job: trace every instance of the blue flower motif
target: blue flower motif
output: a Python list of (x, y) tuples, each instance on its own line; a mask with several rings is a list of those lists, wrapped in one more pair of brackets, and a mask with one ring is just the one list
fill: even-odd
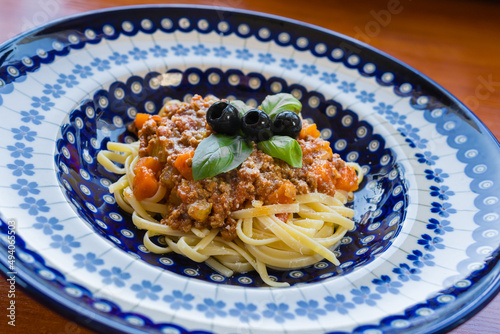
[(85, 78), (89, 77), (93, 75), (92, 68), (89, 66), (83, 66), (79, 64), (78, 64), (74, 67), (76, 68), (72, 70), (73, 73), (80, 76), (81, 78)]
[(331, 73), (323, 72), (321, 78), (320, 76), (320, 80), (325, 82), (327, 84), (334, 83), (338, 82), (337, 76), (335, 73)]
[(414, 135), (414, 139), (409, 139), (408, 137), (405, 141), (409, 143), (410, 145), (410, 147), (415, 148), (423, 149), (427, 148), (427, 146), (428, 140), (424, 138), (420, 138), (420, 136), (416, 135)]
[(377, 285), (376, 290), (380, 293), (386, 293), (388, 292), (395, 295), (400, 293), (399, 292), (398, 288), (403, 287), (402, 283), (401, 283), (397, 281), (391, 282), (391, 278), (387, 275), (382, 275), (380, 279), (375, 279), (371, 282)]
[(300, 72), (306, 74), (304, 75), (310, 76), (315, 75), (319, 73), (315, 65), (311, 65), (303, 64), (301, 69)]
[(416, 138), (416, 136), (418, 136), (417, 132), (419, 132), (419, 129), (414, 127), (410, 124), (404, 124), (404, 126), (397, 129), (401, 134), (402, 136), (407, 137)]
[(240, 322), (244, 322), (247, 323), (251, 320), (255, 320), (255, 321), (260, 319), (260, 315), (256, 312), (257, 308), (254, 304), (250, 303), (249, 304), (245, 304), (240, 302), (234, 303), (235, 307), (235, 308), (229, 310), (229, 314), (234, 317), (238, 317)]
[(453, 191), (449, 190), (449, 187), (444, 185), (440, 186), (442, 187), (431, 186), (430, 189), (431, 190), (430, 195), (434, 197), (438, 197), (441, 200), (448, 200), (450, 195), (451, 196), (455, 195), (455, 193)]
[(11, 130), (14, 135), (14, 139), (19, 140), (25, 139), (26, 140), (30, 142), (34, 141), (35, 139), (34, 137), (37, 135), (37, 131), (33, 131), (28, 127), (23, 125), (19, 128), (12, 128)]
[(421, 273), (421, 269), (411, 268), (405, 263), (401, 263), (403, 264), (400, 264), (399, 268), (394, 268), (393, 271), (396, 274), (398, 274), (398, 279), (404, 282), (406, 282), (410, 280), (410, 279), (414, 281), (419, 281), (421, 278), (417, 275)]
[(33, 107), (36, 108), (41, 108), (46, 111), (49, 111), (51, 107), (55, 106), (55, 103), (50, 101), (50, 98), (46, 96), (41, 96), (43, 97), (32, 97), (33, 104), (32, 102), (31, 106)]
[(421, 268), (425, 266), (425, 265), (429, 266), (433, 266), (436, 264), (431, 260), (434, 259), (434, 255), (426, 253), (425, 255), (419, 250), (414, 250), (411, 254), (407, 256), (407, 260), (413, 261), (413, 265), (416, 267)]
[(435, 161), (439, 159), (439, 157), (435, 155), (432, 155), (432, 152), (428, 151), (425, 151), (423, 154), (419, 153), (415, 154), (419, 163), (424, 163), (430, 166), (435, 165), (436, 162)]
[(319, 303), (315, 300), (310, 300), (309, 302), (303, 301), (298, 301), (297, 304), (300, 307), (295, 310), (296, 314), (300, 316), (306, 316), (311, 320), (317, 320), (319, 316), (326, 315), (326, 311), (324, 309), (320, 308), (319, 307)]
[(36, 195), (40, 193), (41, 192), (37, 189), (38, 185), (36, 182), (29, 182), (25, 179), (18, 179), (17, 184), (13, 184), (12, 183), (11, 188), (15, 190), (18, 190), (18, 195), (23, 197), (29, 195), (27, 194), (32, 194)]
[(162, 58), (166, 56), (168, 52), (168, 50), (158, 45), (153, 46), (155, 47), (149, 49), (149, 50), (153, 55), (153, 57), (158, 58)]
[(174, 290), (171, 295), (165, 295), (163, 299), (165, 302), (170, 303), (170, 308), (174, 310), (178, 310), (182, 308), (187, 310), (191, 310), (193, 307), (190, 303), (194, 298), (195, 297), (191, 294), (187, 293), (188, 294), (183, 294), (182, 292), (178, 290)]
[(342, 81), (340, 85), (336, 87), (345, 93), (354, 92), (358, 91), (357, 90), (355, 87), (355, 83), (347, 83), (346, 81)]
[(13, 170), (13, 175), (16, 176), (20, 176), (23, 174), (30, 176), (34, 175), (36, 173), (32, 170), (34, 169), (34, 165), (32, 164), (27, 164), (22, 160), (16, 160), (15, 159), (14, 164), (9, 164), (8, 163), (7, 168)]
[[(378, 105), (373, 107), (373, 109), (377, 111), (377, 113), (381, 115), (386, 114), (392, 115), (395, 114), (397, 115), (398, 113), (392, 111), (393, 107), (392, 105), (386, 104), (384, 102), (380, 102)], [(406, 116), (403, 117), (406, 118)], [(394, 122), (393, 124), (395, 124)]]
[(236, 57), (237, 59), (248, 60), (254, 56), (253, 54), (249, 52), (249, 50), (245, 48), (246, 49), (240, 49), (242, 50), (237, 49), (236, 52)]
[(272, 55), (271, 53), (265, 53), (267, 54), (259, 53), (259, 57), (258, 62), (261, 62), (267, 65), (272, 64), (270, 63), (276, 62), (276, 60)]
[(106, 269), (102, 269), (99, 273), (100, 275), (104, 277), (102, 281), (102, 283), (108, 285), (113, 284), (117, 286), (118, 287), (124, 287), (125, 285), (124, 280), (128, 280), (131, 276), (128, 272), (123, 272), (120, 268), (116, 267), (112, 267), (111, 270)]
[(348, 309), (354, 309), (355, 305), (354, 304), (350, 302), (346, 302), (346, 299), (344, 295), (338, 294), (334, 297), (332, 296), (328, 296), (324, 298), (326, 302), (325, 307), (326, 310), (331, 311), (337, 311), (341, 314), (345, 315), (349, 312)]
[(280, 324), (285, 322), (285, 319), (289, 319), (291, 320), (295, 318), (295, 317), (292, 312), (288, 312), (289, 307), (287, 304), (283, 303), (278, 304), (272, 303), (268, 303), (267, 305), (266, 303), (267, 309), (263, 311), (263, 316), (267, 318), (273, 318), (275, 322), (280, 323)]
[(128, 56), (124, 54), (120, 54), (117, 52), (113, 52), (113, 54), (107, 58), (115, 63), (115, 65), (119, 65), (128, 64)]
[(213, 47), (215, 57), (228, 58), (226, 57), (232, 53), (226, 49), (224, 46), (220, 46), (222, 47), (214, 48)]
[(442, 220), (440, 223), (436, 218), (433, 218), (429, 219), (429, 224), (426, 225), (427, 229), (432, 230), (437, 234), (440, 235), (444, 235), (446, 232), (450, 232), (454, 231), (454, 228), (450, 226), (449, 227), (450, 223), (448, 220)]
[(426, 179), (430, 180), (434, 180), (436, 183), (440, 183), (444, 182), (444, 179), (449, 177), (449, 174), (443, 172), (443, 170), (439, 168), (438, 168), (434, 170), (435, 171), (427, 169), (424, 171), (427, 175), (426, 174)]
[(80, 242), (76, 241), (74, 241), (74, 237), (68, 233), (65, 237), (61, 237), (63, 236), (57, 234), (52, 236), (53, 241), (50, 245), (51, 248), (55, 248), (56, 249), (60, 248), (63, 253), (67, 254), (72, 252), (72, 248), (76, 248), (80, 247)]
[(418, 244), (423, 245), (424, 245), (424, 247), (427, 251), (432, 252), (436, 250), (437, 249), (443, 249), (446, 247), (440, 243), (444, 240), (443, 239), (439, 237), (434, 237), (433, 239), (430, 235), (426, 234), (424, 234), (420, 237), (423, 238), (418, 240)]
[(178, 56), (185, 56), (189, 53), (189, 49), (182, 46), (182, 44), (178, 44), (177, 46), (173, 46), (172, 49), (173, 50), (175, 55)]
[(68, 88), (71, 88), (79, 84), (79, 81), (76, 80), (76, 76), (72, 74), (67, 75), (65, 74), (60, 74), (58, 79), (57, 80), (58, 83), (63, 84)]
[(27, 123), (31, 122), (36, 125), (40, 125), (41, 123), (45, 118), (42, 114), (41, 116), (38, 111), (32, 109), (28, 112), (29, 111), (21, 111), (21, 116), (23, 116), (20, 120), (26, 123)]
[(375, 102), (374, 95), (374, 93), (369, 93), (363, 90), (363, 91), (360, 92), (360, 94), (356, 95), (356, 98), (360, 100), (362, 103), (371, 102), (369, 103)]
[(194, 53), (195, 55), (206, 56), (210, 51), (211, 50), (207, 48), (202, 44), (197, 45), (199, 46), (193, 46)]
[(282, 67), (288, 70), (290, 70), (299, 66), (296, 64), (294, 59), (288, 59), (282, 58), (281, 61), (280, 67)]
[[(391, 112), (386, 116), (387, 120), (392, 124), (396, 124), (401, 125), (405, 124), (407, 116), (403, 115), (398, 114), (400, 113), (395, 112)], [(392, 107), (391, 105), (390, 107)]]
[(159, 298), (157, 294), (158, 292), (162, 291), (162, 287), (159, 285), (153, 285), (153, 283), (152, 282), (147, 280), (142, 280), (141, 285), (137, 284), (133, 284), (131, 287), (131, 290), (138, 293), (136, 293), (136, 298), (143, 299), (148, 298), (154, 301), (158, 300)]
[(223, 301), (213, 301), (215, 300), (209, 298), (205, 298), (203, 304), (197, 304), (196, 309), (201, 312), (204, 312), (205, 317), (210, 318), (215, 318), (215, 316), (224, 317), (226, 317), (227, 313), (224, 309), (226, 305)]
[(442, 204), (435, 202), (430, 203), (433, 207), (431, 208), (431, 212), (440, 214), (438, 215), (445, 218), (447, 218), (450, 214), (454, 214), (457, 213), (457, 210), (453, 208), (451, 203), (446, 202)]
[(53, 85), (49, 84), (45, 84), (44, 86), (45, 88), (42, 92), (47, 95), (51, 95), (55, 98), (59, 98), (66, 93), (59, 84), (55, 84)]
[(80, 254), (82, 253), (76, 254), (73, 257), (76, 261), (74, 265), (78, 268), (84, 268), (84, 266), (86, 270), (90, 272), (94, 272), (97, 270), (96, 266), (103, 265), (104, 261), (101, 259), (97, 258), (97, 257), (94, 253), (90, 252), (89, 251), (86, 255)]
[(143, 50), (138, 49), (140, 48), (135, 47), (130, 51), (128, 52), (134, 59), (135, 60), (147, 59), (147, 51)]
[(33, 148), (29, 147), (26, 147), (24, 143), (18, 142), (16, 142), (13, 147), (12, 145), (7, 146), (7, 149), (12, 152), (11, 155), (12, 157), (17, 158), (21, 157), (21, 156), (28, 159), (32, 157)]
[(43, 199), (36, 200), (35, 198), (31, 197), (25, 197), (24, 200), (25, 203), (21, 203), (20, 206), (23, 209), (28, 210), (29, 215), (37, 215), (39, 211), (43, 212), (47, 212), (51, 209), (47, 206), (46, 207), (47, 202)]
[(94, 58), (94, 59), (90, 64), (91, 66), (96, 67), (98, 71), (103, 71), (108, 70), (111, 68), (109, 60), (105, 59), (101, 60), (100, 58)]
[(352, 300), (357, 304), (366, 304), (369, 306), (375, 306), (376, 304), (376, 300), (380, 300), (381, 296), (380, 295), (376, 293), (372, 293), (369, 287), (365, 286), (361, 286), (360, 289), (352, 289), (350, 294), (354, 295), (353, 299)]
[(53, 217), (49, 219), (46, 219), (48, 218), (41, 216), (37, 216), (36, 219), (37, 223), (33, 224), (33, 228), (37, 229), (42, 230), (45, 235), (50, 235), (55, 231), (59, 231), (63, 230), (63, 225), (59, 224), (59, 220), (57, 218)]

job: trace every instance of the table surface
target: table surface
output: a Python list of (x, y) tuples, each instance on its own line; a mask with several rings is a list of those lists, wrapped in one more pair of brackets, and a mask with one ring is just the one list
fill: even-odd
[[(500, 3), (494, 1), (434, 0), (389, 0), (375, 1), (361, 0), (348, 2), (329, 0), (222, 0), (188, 1), (184, 0), (177, 2), (238, 8), (274, 14), (295, 19), (324, 27), (361, 40), (399, 59), (434, 80), (469, 107), (490, 130), (496, 138), (500, 137)], [(122, 0), (2, 0), (0, 15), (0, 43), (21, 32), (64, 16), (95, 9), (126, 5), (140, 4), (140, 1)], [(55, 313), (18, 289), (16, 293), (16, 328), (8, 326), (5, 319), (0, 320), (0, 332), (29, 333), (93, 333), (84, 327)], [(481, 311), (472, 318), (450, 332), (454, 334), (476, 333), (491, 334), (500, 332), (500, 293)], [(7, 282), (3, 278), (0, 282), (0, 310), (8, 307)], [(394, 3), (398, 3), (399, 13), (383, 17), (381, 13)], [(149, 3), (169, 3), (173, 1), (158, 1), (150, 0)]]

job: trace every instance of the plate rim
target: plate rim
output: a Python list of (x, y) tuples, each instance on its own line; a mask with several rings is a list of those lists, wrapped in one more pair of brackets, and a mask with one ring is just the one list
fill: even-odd
[[(119, 12), (137, 9), (172, 8), (192, 8), (208, 10), (219, 10), (225, 12), (253, 15), (261, 19), (265, 18), (277, 21), (281, 21), (323, 32), (362, 47), (381, 56), (390, 62), (395, 63), (419, 77), (430, 86), (437, 89), (471, 118), (475, 124), (481, 128), (482, 135), (487, 135), (500, 150), (500, 143), (493, 134), (477, 116), (459, 100), (436, 82), (412, 67), (388, 54), (370, 45), (338, 32), (305, 22), (272, 14), (237, 8), (203, 5), (171, 4), (155, 4), (153, 5), (134, 5), (104, 8), (73, 14), (56, 19), (17, 35), (0, 44), (0, 49), (5, 49), (26, 37), (52, 26), (56, 26), (61, 23), (84, 17), (110, 12)], [(44, 285), (31, 270), (25, 269), (17, 270), (16, 283), (20, 283), (24, 290), (40, 302), (48, 302), (57, 309), (59, 313), (68, 318), (75, 315), (82, 317), (83, 308), (65, 296), (56, 294), (51, 289), (44, 289)], [(496, 260), (491, 272), (481, 277), (494, 277), (493, 284), (486, 285), (489, 289), (481, 289), (480, 297), (474, 299), (469, 307), (462, 308), (453, 317), (437, 323), (432, 330), (439, 332), (451, 330), (475, 315), (500, 292), (500, 258), (496, 255)], [(109, 319), (94, 312), (93, 318), (90, 322), (77, 319), (77, 321), (84, 326), (97, 330), (102, 330), (103, 328), (131, 332), (142, 332), (132, 327), (126, 326), (113, 320), (112, 324), (118, 326), (109, 326)], [(5, 276), (8, 272), (4, 256), (4, 250), (2, 249), (0, 261), (0, 269)], [(21, 267), (16, 263), (16, 269)], [(95, 320), (102, 317), (101, 321)], [(475, 283), (476, 288), (479, 283)]]

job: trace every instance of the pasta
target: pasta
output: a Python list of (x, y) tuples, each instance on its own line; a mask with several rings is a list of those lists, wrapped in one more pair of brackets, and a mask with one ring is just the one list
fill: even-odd
[[(243, 206), (228, 212), (225, 222), (233, 222), (225, 225), (218, 222), (210, 216), (222, 211), (216, 207), (217, 203), (205, 204), (205, 198), (199, 199), (201, 191), (182, 198), (188, 184), (193, 189), (201, 184), (209, 190), (213, 182), (223, 185), (223, 177), (239, 177), (244, 164), (233, 172), (201, 181), (187, 180), (180, 168), (171, 168), (186, 151), (186, 147), (179, 149), (176, 159), (166, 160), (165, 165), (154, 175), (159, 175), (157, 187), (144, 198), (138, 197), (137, 186), (138, 172), (143, 166), (145, 139), (130, 144), (109, 142), (106, 150), (100, 151), (97, 157), (100, 164), (110, 172), (122, 175), (116, 182), (109, 186), (109, 191), (113, 193), (119, 206), (132, 216), (132, 220), (137, 228), (146, 230), (143, 241), (149, 251), (159, 254), (173, 252), (183, 255), (196, 262), (204, 262), (222, 275), (230, 277), (236, 272), (256, 271), (267, 285), (274, 287), (289, 286), (288, 282), (277, 282), (268, 275), (267, 268), (282, 269), (292, 269), (308, 266), (325, 259), (338, 266), (339, 262), (333, 251), (348, 230), (354, 228), (354, 211), (345, 204), (353, 197), (352, 190), (332, 189), (328, 193), (320, 192), (322, 185), (317, 185), (315, 191), (293, 193), (293, 201), (283, 195), (300, 186), (290, 186), (287, 182), (276, 183), (273, 192), (267, 198), (277, 195), (279, 200), (268, 204), (263, 196), (252, 195), (253, 200), (242, 200)], [(348, 171), (356, 170), (355, 189), (363, 177), (358, 164), (348, 164), (335, 160), (337, 164)], [(179, 110), (198, 109), (185, 104), (166, 106), (160, 116), (166, 117), (165, 108), (169, 109), (174, 116), (179, 114)], [(182, 208), (179, 220), (186, 218), (192, 222), (188, 225), (180, 225), (170, 217), (177, 213)], [(166, 245), (161, 246), (152, 241), (154, 236), (163, 236)], [(206, 106), (213, 101), (196, 97), (193, 102)], [(164, 180), (167, 174), (170, 178), (173, 172), (177, 181), (175, 186)], [(254, 148), (251, 158), (263, 153)], [(336, 180), (344, 176), (341, 168)], [(233, 194), (240, 190), (230, 189)], [(141, 135), (147, 130), (139, 130)], [(196, 195), (195, 201), (190, 198)], [(153, 122), (163, 122), (157, 119)]]

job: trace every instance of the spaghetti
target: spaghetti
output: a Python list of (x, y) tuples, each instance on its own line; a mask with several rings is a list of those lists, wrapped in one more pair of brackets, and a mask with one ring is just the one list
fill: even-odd
[[(358, 165), (346, 163), (333, 153), (326, 142), (309, 129), (309, 133), (298, 139), (304, 154), (302, 168), (291, 168), (281, 161), (265, 155), (255, 147), (249, 158), (235, 170), (207, 179), (196, 181), (189, 178), (189, 153), (186, 164), (175, 163), (200, 142), (195, 139), (185, 141), (183, 136), (188, 132), (189, 137), (202, 139), (210, 134), (205, 124), (196, 125), (192, 119), (199, 120), (213, 100), (195, 96), (192, 103), (167, 104), (157, 118), (149, 117), (139, 131), (139, 141), (130, 144), (109, 142), (106, 150), (100, 151), (97, 158), (100, 164), (110, 172), (123, 175), (108, 188), (114, 195), (119, 206), (132, 215), (132, 220), (137, 228), (146, 230), (143, 242), (149, 251), (160, 254), (170, 252), (181, 254), (196, 262), (204, 262), (222, 275), (229, 277), (235, 272), (257, 271), (264, 282), (270, 286), (279, 287), (288, 286), (288, 282), (276, 282), (267, 274), (267, 268), (284, 269), (300, 268), (314, 264), (324, 258), (336, 265), (340, 264), (333, 251), (347, 231), (355, 227), (352, 218), (355, 212), (346, 205), (363, 176)], [(145, 183), (144, 170), (148, 171), (157, 182), (147, 183), (151, 188), (147, 194), (139, 190), (138, 181)], [(151, 239), (159, 235), (166, 240), (163, 247)], [(153, 157), (155, 161), (144, 161)]]

